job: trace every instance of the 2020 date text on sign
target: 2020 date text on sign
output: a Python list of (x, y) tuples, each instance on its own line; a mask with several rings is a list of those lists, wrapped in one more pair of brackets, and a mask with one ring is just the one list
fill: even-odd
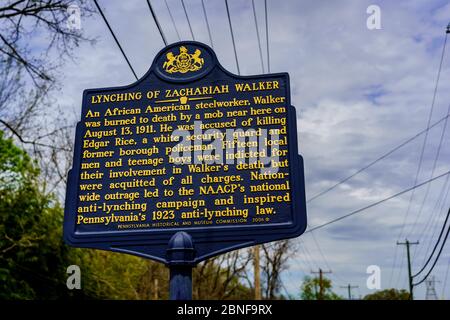
[(288, 73), (281, 73), (252, 76), (236, 76), (225, 70), (218, 62), (214, 51), (203, 43), (188, 41), (171, 44), (158, 53), (149, 71), (138, 81), (128, 86), (85, 90), (83, 94), (81, 121), (77, 124), (73, 165), (68, 175), (64, 225), (64, 240), (72, 246), (95, 248), (137, 255), (167, 264), (171, 269), (171, 298), (190, 298), (190, 274), (192, 266), (208, 258), (228, 251), (261, 243), (300, 236), (306, 228), (306, 213), (303, 160), (298, 153), (295, 107), (291, 106)]

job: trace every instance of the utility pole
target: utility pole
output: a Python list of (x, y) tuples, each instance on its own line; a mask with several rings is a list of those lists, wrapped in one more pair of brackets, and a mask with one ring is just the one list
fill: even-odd
[(333, 271), (323, 271), (320, 267), (318, 272), (312, 271), (310, 272), (314, 274), (319, 274), (319, 291), (318, 300), (323, 300), (324, 296), (324, 289), (323, 278), (323, 274), (333, 273), (331, 272)]
[(348, 292), (348, 300), (352, 300), (352, 293), (351, 293), (353, 288), (359, 288), (359, 286), (351, 286), (351, 284), (346, 285), (348, 286), (341, 286), (341, 288), (347, 288)]
[(407, 252), (408, 272), (408, 277), (410, 296), (410, 300), (414, 300), (413, 293), (413, 280), (411, 266), (410, 249), (410, 245), (418, 245), (419, 243), (418, 241), (414, 242), (411, 242), (406, 239), (405, 242), (397, 242), (397, 245), (405, 245), (406, 247)]
[(256, 245), (253, 249), (254, 253), (254, 262), (253, 260), (254, 266), (254, 291), (255, 289), (254, 295), (254, 299), (257, 300), (261, 300), (261, 295), (260, 274), (260, 245)]

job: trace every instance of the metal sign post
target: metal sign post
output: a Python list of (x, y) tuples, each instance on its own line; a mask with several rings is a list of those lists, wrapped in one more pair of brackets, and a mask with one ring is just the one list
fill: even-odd
[(191, 236), (185, 232), (178, 232), (170, 239), (167, 251), (167, 257), (170, 273), (169, 296), (170, 300), (192, 300), (192, 270), (195, 252)]

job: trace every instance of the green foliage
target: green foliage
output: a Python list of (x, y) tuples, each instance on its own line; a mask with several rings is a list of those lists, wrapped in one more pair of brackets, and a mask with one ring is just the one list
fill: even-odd
[(64, 257), (66, 251), (61, 245), (57, 231), (62, 222), (61, 209), (58, 205), (53, 203), (52, 197), (42, 194), (39, 190), (37, 180), (39, 170), (24, 151), (15, 146), (10, 139), (3, 139), (3, 133), (0, 134), (0, 225), (0, 298), (22, 298), (29, 299), (39, 297), (46, 297), (45, 292), (52, 292), (58, 295), (61, 285), (54, 280), (62, 277), (63, 271), (56, 268)]
[[(133, 256), (125, 254), (96, 250), (88, 249), (71, 249), (70, 263), (80, 266), (82, 275), (82, 290), (85, 294), (87, 298), (104, 299), (154, 299), (156, 290), (158, 293), (156, 298), (168, 298), (168, 289), (164, 280), (168, 279), (168, 274), (166, 268), (161, 264)], [(156, 289), (154, 279), (158, 279), (158, 286)]]
[(26, 184), (32, 181), (36, 178), (39, 173), (38, 169), (32, 162), (30, 158), (25, 151), (19, 148), (14, 145), (12, 139), (6, 139), (3, 137), (4, 133), (0, 130), (0, 190), (17, 188)]
[[(305, 276), (303, 283), (302, 283), (300, 296), (302, 300), (320, 300), (320, 281), (319, 277), (313, 277)], [(330, 279), (323, 277), (322, 284), (323, 282), (323, 293), (322, 300), (340, 300), (343, 298), (338, 295), (332, 291), (332, 283)]]
[(363, 300), (409, 300), (410, 297), (409, 292), (403, 289), (400, 290), (392, 288), (391, 289), (387, 289), (375, 292), (371, 294), (366, 295)]

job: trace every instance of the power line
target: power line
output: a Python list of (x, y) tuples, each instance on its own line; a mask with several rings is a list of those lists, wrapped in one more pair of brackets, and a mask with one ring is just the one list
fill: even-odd
[(353, 211), (349, 213), (312, 228), (306, 231), (305, 233), (312, 232), (316, 230), (324, 227), (336, 222), (344, 219), (348, 217), (364, 211), (368, 209), (376, 206), (387, 201), (411, 191), (424, 185), (447, 175), (450, 174), (450, 170), (440, 175), (416, 185), (403, 190), (395, 194), (364, 207)]
[(193, 40), (195, 41), (195, 39), (192, 27), (190, 21), (185, 5), (184, 0), (181, 0), (182, 5), (187, 21), (190, 31), (191, 35)]
[[(307, 248), (305, 243), (302, 238), (301, 240), (300, 238), (300, 243), (302, 244), (304, 244), (299, 247), (304, 250), (306, 260), (310, 266), (315, 265), (318, 269), (319, 267), (319, 266), (315, 260), (312, 256)], [(311, 269), (313, 269), (312, 266)]]
[[(433, 207), (431, 211), (431, 216), (428, 220), (425, 226), (422, 230), (420, 237), (429, 238), (428, 244), (426, 248), (425, 254), (423, 260), (423, 264), (425, 261), (427, 256), (430, 251), (433, 242), (433, 238), (434, 234), (433, 227), (437, 227), (441, 225), (438, 223), (440, 214), (446, 205), (446, 203), (450, 190), (450, 185), (448, 184), (450, 180), (450, 176), (447, 176), (442, 186), (439, 194)], [(422, 250), (425, 246), (421, 246), (415, 254), (420, 255)], [(424, 239), (424, 243), (426, 242)]]
[(330, 269), (331, 269), (331, 268), (328, 263), (318, 243), (313, 232), (311, 232), (311, 235), (315, 244), (318, 249), (319, 253), (322, 257), (324, 261), (327, 268)]
[(129, 67), (136, 79), (137, 81), (138, 79), (138, 78), (127, 56), (122, 48), (108, 21), (102, 10), (99, 5), (97, 1), (98, 0), (94, 0), (94, 2), (99, 12), (108, 28), (116, 43), (119, 48)]
[[(435, 171), (440, 154), (441, 149), (444, 137), (446, 132), (448, 119), (446, 119), (441, 133), (440, 139), (434, 160), (430, 176), (431, 177), (433, 176)], [(427, 185), (427, 188), (417, 216), (416, 219), (413, 224), (411, 229), (411, 233), (413, 233), (420, 217), (423, 211), (424, 206), (426, 201), (428, 198), (429, 191), (431, 185)], [(435, 93), (433, 97), (433, 101), (432, 105), (434, 105), (434, 102), (437, 88), (437, 84), (436, 83)], [(449, 115), (450, 113), (450, 103), (447, 111), (447, 115)], [(428, 127), (430, 124), (431, 118), (431, 114), (430, 115), (429, 121), (428, 123)], [(427, 134), (425, 137), (425, 142), (427, 138)], [(442, 65), (442, 61), (441, 59), (441, 63)], [(444, 48), (445, 50), (445, 45)]]
[[(411, 231), (410, 234), (414, 234), (415, 228), (418, 222), (422, 212), (424, 208), (424, 205), (428, 197), (429, 192), (431, 184), (428, 184), (426, 189), (424, 197), (418, 214), (415, 220)], [(439, 157), (436, 157), (433, 165), (432, 172), (433, 174), (429, 176), (431, 176), (431, 178), (434, 174), (435, 168), (436, 170), (437, 158)], [(420, 240), (423, 235), (424, 231), (424, 229), (422, 229), (422, 233), (419, 238)], [(440, 149), (441, 147), (439, 144), (439, 149), (437, 155), (440, 153)], [(431, 220), (432, 216), (431, 215), (429, 220)], [(442, 142), (442, 138), (440, 143), (441, 144)]]
[[(300, 244), (301, 244), (300, 248), (304, 251), (305, 255), (305, 259), (312, 270), (313, 268), (314, 270), (313, 263), (317, 269), (320, 269), (320, 266), (312, 256), (308, 249), (304, 240), (306, 239), (300, 239)], [(325, 257), (323, 257), (325, 264), (327, 267), (327, 268), (331, 269), (326, 260)], [(320, 248), (317, 243), (316, 245), (320, 252)], [(313, 235), (313, 233), (310, 234)]]
[(235, 58), (237, 69), (237, 71), (239, 75), (241, 74), (240, 71), (238, 59), (235, 42), (233, 30), (231, 20), (229, 8), (228, 4), (228, 0), (225, 0), (225, 2), (227, 14), (232, 41)]
[(423, 271), (428, 265), (436, 250), (439, 243), (440, 243), (441, 239), (446, 227), (448, 219), (450, 215), (450, 209), (449, 209), (444, 222), (443, 224), (437, 240), (433, 249), (429, 257), (421, 269), (411, 277), (416, 278), (419, 274), (423, 272)]
[[(448, 32), (446, 32), (440, 60), (439, 65), (432, 101), (428, 118), (427, 127), (429, 127), (432, 116), (436, 96), (443, 62), (447, 40), (447, 36)], [(416, 185), (418, 178), (423, 161), (423, 157), (427, 140), (428, 135), (428, 131), (426, 131), (424, 141), (422, 145), (419, 161), (414, 182)], [(409, 199), (407, 210), (405, 214), (400, 232), (398, 238), (401, 238), (405, 230), (406, 223), (410, 213), (412, 201), (414, 197), (414, 190)], [(390, 278), (392, 279), (393, 274), (397, 260), (397, 248), (396, 246), (394, 256), (393, 267), (391, 270), (391, 274)]]
[(151, 4), (150, 0), (147, 0), (147, 3), (152, 16), (155, 23), (157, 27), (163, 41), (165, 46), (167, 46), (168, 43), (166, 38), (160, 25), (156, 15)]
[[(301, 261), (306, 268), (307, 269), (314, 269), (313, 265), (306, 255), (306, 253), (302, 247), (303, 246), (300, 246), (303, 251), (302, 257), (303, 255), (304, 259), (305, 260), (301, 259)], [(307, 274), (305, 273), (307, 272), (303, 271), (305, 275)]]
[(256, 30), (257, 38), (258, 42), (259, 50), (261, 65), (262, 72), (264, 73), (264, 66), (262, 48), (261, 41), (259, 31), (255, 6), (255, 4), (254, 0), (252, 0), (252, 4), (254, 19)]
[(177, 27), (174, 19), (170, 8), (168, 4), (167, 0), (164, 0), (165, 4), (167, 9), (173, 26), (177, 35), (178, 40), (181, 41), (181, 38)]
[[(430, 219), (427, 223), (426, 227), (424, 229), (425, 234), (431, 226), (431, 229), (433, 225), (438, 224), (438, 219), (440, 215), (439, 213), (443, 211), (446, 206), (447, 199), (450, 193), (450, 185), (448, 184), (450, 176), (450, 174), (448, 177), (447, 175), (445, 182), (438, 199), (435, 204), (433, 209), (433, 213), (435, 213), (432, 222)], [(425, 263), (427, 257), (429, 252), (430, 252), (433, 241), (433, 237), (434, 233), (430, 233), (429, 239), (426, 251), (422, 262)], [(417, 254), (420, 255), (423, 245), (419, 250)], [(446, 186), (447, 188), (445, 192), (445, 190)]]
[[(440, 60), (435, 86), (433, 94), (432, 101), (427, 122), (427, 129), (430, 126), (436, 97), (437, 95), (437, 91), (444, 58), (446, 45), (447, 41), (447, 33), (444, 38), (444, 43)], [(428, 137), (428, 131), (426, 131), (420, 154), (418, 166), (416, 172), (414, 183), (415, 184), (417, 183), (423, 161), (423, 158)], [(401, 231), (398, 238), (402, 237), (405, 228), (406, 222), (410, 212), (412, 202), (415, 193), (414, 190), (411, 194), (408, 205)]]
[(206, 24), (209, 37), (210, 43), (212, 48), (214, 48), (212, 37), (211, 31), (210, 28), (209, 21), (207, 16), (207, 12), (205, 6), (204, 0), (201, 1)]
[[(438, 200), (435, 205), (431, 214), (425, 226), (421, 228), (420, 234), (418, 238), (420, 240), (428, 235), (425, 234), (429, 228), (431, 232), (430, 235), (430, 240), (428, 243), (427, 249), (425, 253), (423, 261), (425, 261), (426, 257), (430, 251), (430, 247), (434, 236), (433, 227), (437, 222), (440, 215), (442, 209), (436, 208), (441, 205), (444, 206), (448, 195), (448, 189), (446, 193), (445, 190), (448, 183), (449, 175), (447, 177), (440, 193), (440, 196), (442, 196), (442, 202)], [(422, 251), (421, 249), (425, 246), (421, 246), (418, 250), (418, 254)], [(413, 251), (413, 256), (417, 255), (416, 254), (416, 250)], [(417, 223), (417, 218), (416, 221)]]
[[(322, 259), (324, 262), (326, 267), (331, 270), (332, 269), (329, 264), (314, 234), (314, 232), (311, 232), (310, 235), (311, 235), (316, 246)], [(337, 282), (342, 281), (342, 283), (345, 283), (345, 280), (334, 273), (332, 273), (332, 277), (333, 276), (340, 281), (335, 281)]]
[(330, 187), (320, 192), (309, 199), (306, 203), (309, 203), (331, 191), (340, 185), (346, 182), (362, 172), (366, 170), (395, 152), (396, 151), (419, 137), (426, 132), (438, 125), (443, 121), (449, 118), (450, 115), (446, 115), (434, 123), (429, 127), (419, 132), (402, 143), (398, 145), (384, 154), (358, 170), (354, 173), (341, 180)]
[(446, 243), (448, 236), (450, 232), (450, 225), (447, 230), (447, 232), (444, 239), (440, 249), (433, 264), (428, 272), (422, 280), (418, 282), (413, 284), (413, 286), (416, 286), (420, 284), (426, 280), (433, 270), (439, 259), (443, 249)]
[(269, 74), (271, 70), (270, 68), (270, 64), (269, 45), (269, 32), (268, 19), (267, 0), (264, 0), (265, 14), (265, 18), (266, 36), (266, 41), (267, 65), (267, 70)]
[[(444, 123), (444, 126), (442, 130), (439, 142), (431, 173), (430, 177), (432, 177), (434, 174), (440, 154), (442, 145), (445, 135), (447, 127), (448, 119), (446, 119)], [(419, 214), (416, 219), (414, 223), (416, 225), (418, 221), (420, 215), (424, 207), (424, 205), (428, 196), (431, 184), (430, 183), (427, 187), (426, 192), (419, 211)], [(433, 213), (430, 217), (427, 222), (427, 227), (422, 229), (421, 235), (419, 237), (419, 241), (425, 234), (425, 230), (426, 232), (429, 222), (430, 222), (435, 219), (433, 218), (438, 215), (437, 211), (433, 211)], [(447, 115), (450, 115), (450, 103), (447, 111)], [(442, 191), (445, 190), (446, 184), (445, 184)], [(413, 228), (412, 232), (414, 232), (415, 228)], [(415, 254), (415, 250), (414, 249), (413, 255)], [(446, 182), (448, 181), (447, 179)]]

